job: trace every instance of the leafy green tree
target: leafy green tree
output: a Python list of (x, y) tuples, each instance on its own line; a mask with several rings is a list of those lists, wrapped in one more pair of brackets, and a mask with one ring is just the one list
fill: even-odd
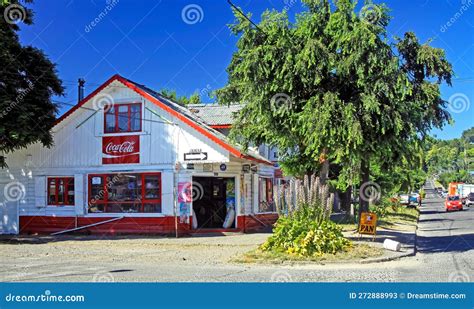
[(188, 96), (178, 96), (176, 90), (167, 89), (163, 89), (159, 92), (163, 95), (174, 101), (183, 105), (195, 104), (199, 104), (201, 103), (201, 99), (199, 93), (195, 92), (191, 96), (187, 97)]
[[(54, 143), (50, 131), (56, 119), (57, 107), (51, 100), (52, 95), (63, 95), (62, 81), (57, 77), (55, 66), (42, 51), (32, 46), (21, 46), (17, 33), (19, 29), (18, 22), (28, 25), (33, 24), (33, 12), (16, 1), (3, 1), (0, 5), (0, 132), (0, 167), (5, 167), (5, 155), (12, 151), (22, 148), (39, 141), (48, 148)], [(24, 1), (28, 4), (32, 1)]]
[[(420, 42), (414, 33), (408, 32), (402, 37), (389, 38), (386, 28), (389, 22), (388, 8), (383, 4), (377, 5), (367, 1), (361, 11), (356, 11), (356, 3), (350, 0), (340, 0), (332, 3), (328, 0), (302, 0), (308, 10), (296, 16), (295, 22), (290, 22), (286, 12), (268, 11), (264, 12), (257, 27), (236, 11), (236, 23), (229, 28), (238, 37), (237, 48), (227, 69), (229, 77), (227, 85), (216, 92), (219, 103), (226, 104), (237, 101), (246, 103), (235, 123), (231, 135), (247, 143), (276, 145), (282, 152), (282, 167), (294, 172), (309, 173), (321, 167), (321, 163), (334, 163), (343, 167), (337, 177), (338, 188), (347, 187), (352, 180), (367, 184), (370, 179), (370, 162), (378, 162), (384, 171), (399, 162), (412, 160), (412, 150), (421, 148), (428, 132), (434, 127), (441, 128), (450, 118), (439, 90), (441, 82), (451, 83), (452, 69), (442, 50)], [(361, 210), (368, 210), (368, 202), (361, 197)], [(358, 172), (357, 178), (353, 177), (354, 170)]]

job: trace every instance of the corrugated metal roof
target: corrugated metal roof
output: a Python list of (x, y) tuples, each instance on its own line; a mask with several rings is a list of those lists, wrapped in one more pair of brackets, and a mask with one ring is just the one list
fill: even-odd
[(193, 104), (187, 105), (187, 108), (206, 123), (208, 125), (232, 125), (235, 114), (239, 112), (243, 106), (242, 104), (236, 105), (221, 105), (213, 103), (207, 104)]

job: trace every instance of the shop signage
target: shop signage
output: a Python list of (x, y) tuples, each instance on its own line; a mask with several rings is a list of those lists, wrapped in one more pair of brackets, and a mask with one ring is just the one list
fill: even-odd
[(213, 172), (213, 164), (208, 163), (204, 163), (203, 166), (203, 172)]
[(365, 212), (361, 213), (359, 228), (359, 234), (367, 234), (372, 235), (375, 237), (376, 234), (377, 216), (375, 213)]
[(188, 153), (184, 153), (184, 160), (187, 161), (200, 161), (207, 160), (208, 156), (208, 153), (206, 152), (190, 152)]
[(139, 135), (128, 135), (126, 136), (107, 136), (103, 137), (102, 142), (102, 151), (103, 153), (102, 164), (120, 164), (135, 163), (139, 163), (140, 157), (140, 139)]

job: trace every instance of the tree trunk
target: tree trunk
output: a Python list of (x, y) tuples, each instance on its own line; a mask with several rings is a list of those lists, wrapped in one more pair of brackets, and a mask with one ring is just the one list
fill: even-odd
[(322, 185), (326, 184), (328, 177), (329, 173), (329, 169), (330, 163), (329, 165), (329, 160), (326, 159), (322, 164), (320, 172), (320, 180)]
[(367, 212), (369, 209), (369, 200), (366, 193), (365, 195), (364, 192), (364, 184), (367, 184), (370, 180), (370, 169), (369, 162), (368, 158), (364, 158), (361, 162), (361, 182), (359, 188), (359, 219), (362, 212)]
[(340, 195), (340, 204), (341, 210), (348, 212), (350, 211), (351, 200), (352, 194), (352, 187), (350, 186), (344, 191), (338, 191), (340, 192), (339, 197)]

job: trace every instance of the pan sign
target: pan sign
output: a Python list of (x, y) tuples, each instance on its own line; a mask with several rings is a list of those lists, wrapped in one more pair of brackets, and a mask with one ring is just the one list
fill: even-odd
[(188, 153), (184, 153), (184, 161), (202, 161), (207, 160), (208, 156), (208, 153), (206, 152), (198, 151), (200, 152), (194, 151)]
[(125, 136), (111, 136), (103, 137), (102, 144), (102, 151), (103, 153), (102, 164), (115, 164), (140, 163), (140, 140), (139, 135), (129, 135)]
[(377, 216), (375, 213), (366, 212), (362, 212), (361, 215), (359, 227), (359, 234), (365, 234), (374, 235), (374, 238), (376, 234)]

